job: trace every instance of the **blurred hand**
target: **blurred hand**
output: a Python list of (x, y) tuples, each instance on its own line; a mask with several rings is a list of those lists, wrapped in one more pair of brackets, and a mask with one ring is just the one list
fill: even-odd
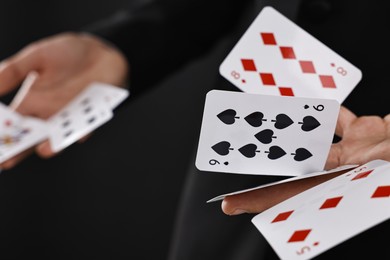
[[(341, 139), (338, 143), (332, 144), (326, 164), (325, 168), (328, 170), (342, 165), (353, 164), (363, 164), (375, 159), (380, 159), (390, 161), (390, 114), (383, 118), (376, 116), (366, 116), (358, 117), (345, 107), (341, 107), (336, 128), (336, 133)], [(243, 213), (259, 213), (307, 189), (345, 172), (339, 172), (333, 174), (320, 176), (274, 186), (225, 197), (221, 206), (224, 213), (228, 215), (235, 215)]]
[[(46, 119), (58, 111), (93, 81), (99, 81), (118, 86), (124, 86), (129, 69), (126, 59), (119, 51), (98, 38), (88, 34), (62, 33), (30, 44), (14, 55), (0, 63), (0, 95), (4, 95), (19, 86), (30, 71), (36, 71), (39, 75), (23, 99), (14, 109), (21, 114)], [(12, 167), (35, 150), (39, 156), (46, 158), (54, 155), (47, 140), (35, 147), (16, 156), (1, 164), (0, 168), (7, 169)]]

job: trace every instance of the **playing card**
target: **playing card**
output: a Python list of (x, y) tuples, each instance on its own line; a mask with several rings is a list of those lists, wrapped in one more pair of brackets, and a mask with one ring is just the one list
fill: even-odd
[(323, 170), (332, 142), (340, 105), (336, 100), (295, 97), (264, 95), (230, 91), (212, 90), (206, 95), (204, 111), (195, 165), (199, 170), (247, 174), (294, 176)]
[(335, 99), (341, 104), (362, 78), (362, 74), (360, 70), (328, 47), (271, 7), (265, 7), (253, 22), (225, 59), (220, 66), (220, 74), (244, 92), (260, 94)]
[(51, 146), (54, 152), (58, 152), (86, 135), (111, 119), (113, 115), (111, 108), (113, 104), (108, 103), (106, 97), (106, 93), (95, 87), (88, 87), (67, 105), (57, 113), (48, 119), (47, 122), (49, 126), (49, 138)]
[[(23, 116), (14, 111), (10, 108), (0, 103), (0, 163), (10, 158), (49, 137), (53, 151), (58, 152), (86, 135), (112, 118), (114, 109), (129, 96), (129, 91), (125, 89), (105, 83), (99, 82), (93, 82), (64, 108), (46, 121), (31, 117)], [(18, 105), (24, 97), (26, 92), (38, 75), (33, 72), (28, 75), (21, 88), (22, 92), (19, 91), (12, 103), (14, 107)]]
[(310, 259), (356, 235), (390, 218), (390, 162), (379, 160), (375, 160), (350, 171), (296, 195), (257, 215), (251, 221), (270, 244), (281, 259)]
[(329, 170), (325, 171), (315, 172), (297, 176), (291, 177), (281, 180), (274, 182), (268, 183), (258, 186), (246, 189), (219, 195), (207, 201), (207, 203), (222, 200), (227, 196), (234, 195), (251, 191), (261, 189), (272, 186), (276, 186), (280, 184), (286, 183), (318, 176), (328, 174), (345, 171), (346, 170), (357, 167), (359, 165), (345, 165)]
[(7, 106), (1, 103), (0, 104), (0, 163), (1, 163), (11, 158), (29, 148), (32, 147), (47, 138), (47, 129), (44, 121), (36, 118), (26, 116), (22, 116), (12, 110)]
[(129, 91), (126, 89), (112, 85), (106, 83), (98, 82), (93, 82), (86, 88), (96, 88), (96, 91), (101, 91), (103, 94), (105, 102), (107, 102), (108, 106), (113, 110), (129, 96)]

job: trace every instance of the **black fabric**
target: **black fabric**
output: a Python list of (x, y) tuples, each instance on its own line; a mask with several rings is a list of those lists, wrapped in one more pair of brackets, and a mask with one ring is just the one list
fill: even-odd
[(103, 37), (121, 49), (128, 59), (131, 65), (131, 77), (130, 87), (132, 94), (138, 95), (160, 80), (187, 63), (192, 59), (204, 54), (213, 47), (217, 40), (236, 26), (247, 0), (242, 1), (238, 4), (228, 4), (223, 0), (205, 1), (190, 0), (186, 1), (175, 0), (161, 1), (153, 1), (132, 10), (120, 12), (104, 21), (89, 26), (82, 29)]
[(383, 116), (389, 113), (390, 104), (388, 95), (385, 93), (388, 83), (386, 78), (387, 68), (384, 64), (390, 58), (390, 54), (386, 49), (390, 42), (384, 30), (390, 25), (389, 10), (388, 4), (378, 4), (377, 2), (345, 0), (341, 1), (333, 0), (304, 0), (299, 13), (298, 24), (357, 67), (362, 70), (363, 77), (361, 81), (358, 85), (348, 97), (343, 104), (358, 115), (378, 115)]
[[(299, 1), (258, 1), (254, 4), (249, 1), (236, 1), (228, 4), (224, 1), (186, 1), (171, 0), (167, 1), (153, 1), (127, 12), (123, 11), (108, 19), (85, 29), (105, 38), (119, 47), (128, 58), (131, 65), (131, 90), (134, 95), (141, 93), (160, 80), (187, 63), (192, 59), (208, 52), (222, 36), (235, 32), (232, 43), (239, 38), (245, 28), (240, 20), (250, 21), (254, 17), (253, 13), (258, 11), (260, 7), (266, 4), (273, 5), (291, 19), (297, 18), (296, 22), (302, 27), (363, 71), (363, 79), (347, 99), (344, 104), (359, 115), (375, 114), (384, 116), (387, 112), (387, 103), (386, 95), (376, 94), (384, 88), (379, 86), (385, 85), (384, 77), (387, 67), (383, 66), (383, 62), (387, 61), (389, 53), (386, 49), (389, 42), (383, 30), (389, 23), (388, 9), (376, 4), (369, 4), (364, 1), (309, 0)], [(367, 100), (376, 100), (373, 105), (361, 105), (361, 101), (367, 103)], [(248, 15), (248, 7), (252, 10), (252, 15)]]

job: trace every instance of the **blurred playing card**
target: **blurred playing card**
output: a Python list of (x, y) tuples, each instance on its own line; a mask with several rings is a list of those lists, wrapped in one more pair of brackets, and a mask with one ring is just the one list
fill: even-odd
[[(66, 106), (57, 113), (45, 121), (34, 117), (24, 116), (14, 111), (11, 107), (0, 103), (0, 163), (8, 159), (48, 138), (49, 138), (53, 151), (57, 152), (61, 150), (75, 142), (111, 119), (113, 115), (113, 110), (129, 96), (129, 90), (105, 83), (97, 82), (93, 82), (88, 86)], [(12, 104), (19, 104), (23, 99), (32, 83), (37, 77), (37, 73), (30, 73), (24, 82), (23, 86)]]
[(15, 112), (5, 105), (0, 102), (0, 163), (1, 163), (24, 151), (25, 150), (32, 147), (47, 138), (48, 133), (47, 128), (45, 121), (36, 118), (23, 116)]
[(49, 136), (51, 147), (54, 152), (57, 152), (67, 147), (88, 134), (108, 121), (112, 118), (113, 114), (112, 109), (111, 111), (112, 104), (108, 103), (105, 94), (99, 87), (88, 87), (65, 107), (57, 113), (48, 119), (47, 123), (49, 124)]
[(93, 82), (87, 87), (96, 89), (96, 91), (101, 91), (103, 95), (105, 102), (107, 102), (108, 106), (113, 110), (129, 96), (129, 91), (126, 89), (112, 85), (106, 83), (98, 82)]

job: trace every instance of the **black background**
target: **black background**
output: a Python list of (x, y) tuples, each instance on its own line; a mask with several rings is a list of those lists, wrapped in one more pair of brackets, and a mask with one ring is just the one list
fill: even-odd
[[(113, 119), (103, 126), (84, 144), (75, 144), (54, 158), (46, 160), (33, 156), (11, 170), (2, 172), (0, 176), (0, 259), (25, 259), (35, 257), (42, 259), (165, 259), (181, 189), (198, 138), (204, 91), (198, 89), (207, 89), (212, 83), (207, 80), (207, 72), (203, 68), (212, 66), (217, 69), (216, 57), (206, 57), (184, 68), (144, 95), (118, 108)], [(2, 1), (0, 9), (0, 60), (10, 56), (30, 42), (55, 33), (80, 28), (136, 1), (111, 0), (109, 4), (93, 0), (83, 1), (31, 1), (13, 0)], [(201, 76), (189, 81), (185, 79), (190, 72)], [(221, 214), (218, 204), (213, 204), (216, 214)], [(4, 102), (8, 102), (9, 97), (3, 97)]]

